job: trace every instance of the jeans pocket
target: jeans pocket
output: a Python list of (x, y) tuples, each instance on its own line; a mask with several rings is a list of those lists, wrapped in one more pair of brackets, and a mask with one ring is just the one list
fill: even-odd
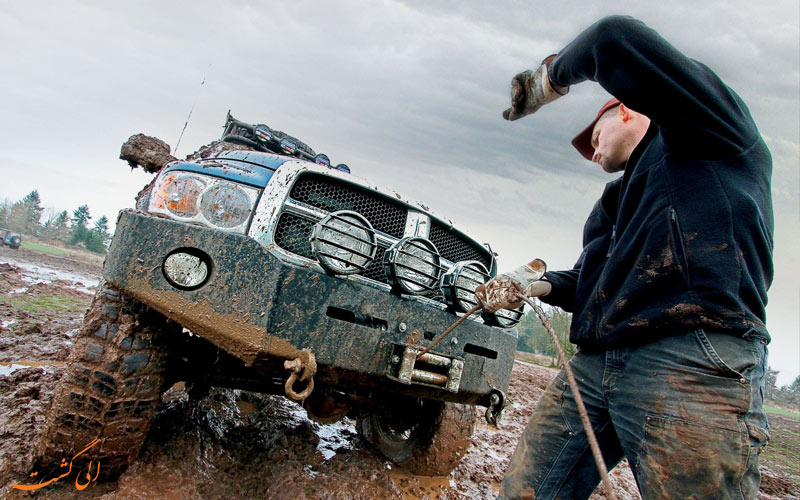
[(764, 357), (762, 344), (726, 333), (709, 333), (703, 330), (698, 330), (694, 333), (704, 355), (714, 369), (724, 376), (737, 379), (743, 383), (750, 381), (749, 375)]
[(711, 426), (700, 420), (687, 420), (650, 414), (646, 419), (642, 455), (637, 460), (636, 472), (644, 498), (741, 498), (739, 487), (741, 479), (750, 465), (749, 432), (742, 421), (727, 428)]

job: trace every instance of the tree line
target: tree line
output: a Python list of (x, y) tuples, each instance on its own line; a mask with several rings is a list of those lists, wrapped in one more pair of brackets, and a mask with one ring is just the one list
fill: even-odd
[(105, 254), (111, 238), (109, 230), (107, 217), (101, 216), (90, 226), (92, 217), (88, 206), (84, 204), (78, 207), (70, 214), (65, 210), (60, 211), (42, 207), (40, 196), (38, 190), (34, 190), (20, 200), (13, 202), (7, 200), (0, 203), (0, 226), (23, 234), (66, 245), (83, 247), (92, 252)]
[[(519, 335), (518, 339), (517, 350), (551, 357), (551, 366), (558, 366), (558, 355), (551, 339), (535, 312), (528, 310), (517, 326)], [(777, 387), (777, 371), (768, 366), (766, 377), (764, 396), (765, 404), (800, 409), (800, 376), (796, 377), (792, 383)], [(576, 350), (576, 346), (568, 341), (572, 315), (558, 308), (545, 306), (544, 310), (558, 337), (567, 357), (571, 358)]]
[[(535, 312), (528, 310), (517, 325), (519, 335), (518, 339), (517, 350), (548, 356), (552, 358), (551, 366), (558, 366), (558, 354), (550, 336)], [(568, 341), (572, 315), (559, 308), (543, 305), (545, 315), (549, 320), (567, 357), (571, 358), (576, 350), (576, 346)]]

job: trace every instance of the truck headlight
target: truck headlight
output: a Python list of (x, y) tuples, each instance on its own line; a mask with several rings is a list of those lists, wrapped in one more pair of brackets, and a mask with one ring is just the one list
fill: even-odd
[(244, 190), (236, 184), (227, 182), (215, 184), (203, 192), (200, 205), (202, 214), (212, 225), (228, 229), (240, 226), (246, 222), (249, 217), (252, 203)]
[(336, 274), (351, 274), (364, 271), (374, 259), (377, 249), (376, 235), (368, 220), (356, 212), (350, 211), (338, 211), (330, 214), (318, 222), (312, 230), (309, 239), (313, 253), (322, 266)]
[(443, 275), (441, 288), (444, 296), (447, 302), (461, 312), (466, 312), (476, 305), (476, 301), (474, 295), (476, 287), (487, 282), (491, 278), (484, 265), (477, 261), (464, 261), (458, 263)]
[(383, 262), (386, 273), (399, 288), (403, 292), (414, 295), (422, 294), (431, 291), (438, 285), (442, 270), (440, 256), (435, 246), (429, 240), (419, 237), (407, 237), (397, 242), (385, 252)]
[(169, 212), (180, 217), (192, 217), (197, 215), (198, 211), (197, 202), (200, 194), (204, 189), (206, 184), (203, 180), (193, 176), (173, 174), (165, 176), (163, 186), (163, 190), (159, 194), (163, 193), (164, 205)]
[(192, 172), (180, 171), (172, 171), (160, 176), (156, 181), (152, 189), (148, 208), (149, 212), (163, 214), (174, 220), (197, 223), (223, 230), (244, 233), (253, 210), (258, 194), (257, 189), (222, 179)]

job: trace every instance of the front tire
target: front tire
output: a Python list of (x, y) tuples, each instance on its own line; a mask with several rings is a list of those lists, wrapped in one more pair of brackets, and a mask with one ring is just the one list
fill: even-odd
[(476, 411), (474, 406), (455, 403), (447, 403), (418, 400), (413, 408), (394, 406), (360, 417), (357, 422), (359, 433), (385, 456), (413, 474), (427, 476), (444, 476), (449, 474), (458, 464), (468, 448), (476, 422)]
[(165, 335), (180, 333), (180, 326), (107, 285), (103, 285), (95, 296), (86, 314), (65, 372), (56, 389), (47, 417), (47, 422), (36, 453), (40, 464), (53, 467), (61, 457), (71, 457), (95, 439), (100, 439), (85, 455), (86, 459), (100, 460), (104, 477), (115, 477), (125, 470), (131, 458), (138, 455), (158, 406), (163, 389), (167, 352), (164, 343)]

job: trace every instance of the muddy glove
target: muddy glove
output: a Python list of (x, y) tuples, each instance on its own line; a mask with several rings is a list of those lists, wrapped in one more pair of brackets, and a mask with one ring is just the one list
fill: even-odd
[(515, 76), (511, 83), (511, 107), (503, 112), (503, 117), (507, 120), (513, 121), (535, 112), (542, 106), (568, 93), (569, 87), (559, 87), (551, 85), (548, 75), (548, 67), (556, 55), (554, 54), (546, 58), (536, 70), (528, 70)]
[(546, 263), (539, 259), (535, 259), (529, 263), (507, 273), (500, 274), (485, 284), (477, 287), (475, 291), (475, 297), (486, 312), (492, 312), (502, 309), (518, 309), (523, 303), (519, 296), (537, 297), (549, 294), (553, 286), (548, 282), (541, 279), (546, 270)]

